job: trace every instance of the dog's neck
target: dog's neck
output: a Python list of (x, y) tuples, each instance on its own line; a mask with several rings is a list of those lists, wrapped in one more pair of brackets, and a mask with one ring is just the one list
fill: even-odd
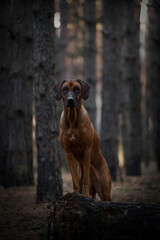
[(64, 107), (64, 111), (65, 119), (70, 128), (72, 129), (76, 127), (78, 123), (79, 116), (81, 109), (81, 105), (77, 106), (79, 107)]

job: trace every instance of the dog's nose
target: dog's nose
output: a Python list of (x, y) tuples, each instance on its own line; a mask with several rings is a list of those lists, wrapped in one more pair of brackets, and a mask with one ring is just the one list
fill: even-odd
[(72, 95), (69, 95), (67, 99), (68, 106), (69, 105), (73, 105), (74, 103), (74, 99)]

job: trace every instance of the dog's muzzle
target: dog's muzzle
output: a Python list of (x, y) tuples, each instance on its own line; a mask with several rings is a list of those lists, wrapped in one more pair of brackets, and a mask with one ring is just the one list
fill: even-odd
[(66, 98), (66, 104), (64, 104), (68, 107), (76, 107), (77, 106), (77, 102), (74, 95), (73, 94), (69, 94)]
[(72, 95), (69, 95), (67, 99), (67, 105), (74, 105), (74, 99)]

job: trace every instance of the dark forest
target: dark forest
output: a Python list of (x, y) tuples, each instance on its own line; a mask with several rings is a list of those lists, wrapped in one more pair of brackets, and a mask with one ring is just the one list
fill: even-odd
[[(34, 224), (36, 232), (23, 233), (25, 229), (20, 229), (20, 239), (43, 239), (43, 233), (47, 223), (46, 218), (53, 202), (67, 193), (73, 191), (71, 179), (64, 153), (59, 142), (59, 125), (62, 108), (62, 103), (56, 101), (53, 95), (53, 85), (64, 79), (80, 79), (88, 83), (91, 89), (89, 98), (83, 103), (97, 132), (100, 139), (101, 149), (110, 170), (112, 181), (112, 202), (119, 202), (153, 204), (159, 205), (160, 175), (160, 70), (160, 0), (154, 0), (94, 0), (7, 0), (0, 3), (0, 152), (0, 198), (1, 216), (9, 214), (2, 223), (2, 239), (18, 239), (18, 221), (22, 220), (21, 213), (25, 219), (25, 213), (15, 209), (23, 208), (30, 200), (30, 214), (29, 219), (36, 215)], [(14, 214), (11, 214), (10, 208), (14, 208)], [(27, 225), (30, 230), (31, 219)], [(19, 208), (17, 201), (21, 198)], [(7, 234), (6, 228), (7, 224), (9, 230)], [(15, 232), (14, 226), (11, 222), (15, 222)], [(38, 209), (35, 214), (33, 209)], [(40, 228), (36, 231), (37, 224)]]

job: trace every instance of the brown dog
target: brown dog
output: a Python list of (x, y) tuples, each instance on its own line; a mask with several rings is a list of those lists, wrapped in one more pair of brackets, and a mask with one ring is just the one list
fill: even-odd
[(62, 97), (63, 101), (64, 110), (62, 113), (60, 123), (60, 141), (63, 148), (65, 152), (66, 159), (71, 173), (73, 184), (73, 188), (76, 193), (81, 193), (88, 198), (91, 195), (94, 199), (97, 193), (102, 201), (110, 201), (111, 181), (110, 173), (106, 162), (101, 152), (100, 146), (99, 139), (95, 130), (90, 120), (87, 112), (82, 104), (82, 99), (86, 100), (89, 96), (90, 89), (89, 85), (81, 80), (64, 80), (53, 86), (53, 90), (55, 97), (59, 101)]

